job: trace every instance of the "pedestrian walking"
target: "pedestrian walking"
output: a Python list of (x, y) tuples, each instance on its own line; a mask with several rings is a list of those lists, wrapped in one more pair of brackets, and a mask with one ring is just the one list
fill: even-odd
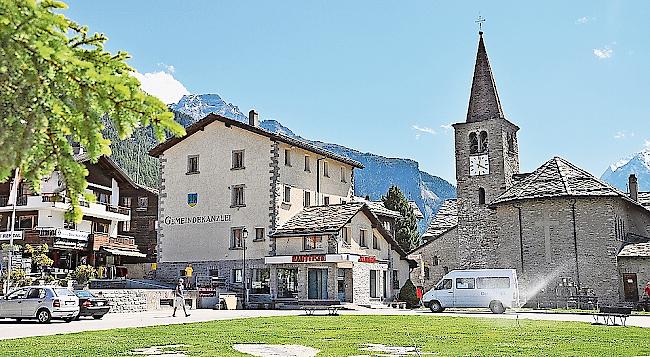
[(174, 302), (174, 308), (172, 317), (175, 317), (176, 311), (179, 305), (182, 306), (184, 312), (186, 317), (190, 316), (191, 315), (187, 313), (185, 303), (185, 293), (183, 285), (183, 280), (184, 279), (180, 278), (175, 289), (174, 294), (175, 295)]

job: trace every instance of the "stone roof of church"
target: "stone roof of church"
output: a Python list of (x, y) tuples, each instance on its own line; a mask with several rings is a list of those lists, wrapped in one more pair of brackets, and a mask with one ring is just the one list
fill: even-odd
[(627, 245), (619, 252), (618, 257), (650, 257), (650, 242), (643, 243), (629, 244)]
[(444, 201), (429, 225), (423, 237), (428, 237), (435, 238), (446, 232), (458, 224), (458, 218), (457, 203), (456, 199), (449, 199)]
[(591, 174), (560, 157), (555, 157), (545, 163), (525, 178), (519, 181), (493, 201), (490, 205), (496, 205), (501, 203), (519, 200), (561, 197), (582, 197), (593, 196), (620, 197), (636, 205), (640, 204), (632, 200), (624, 193), (612, 186), (602, 181)]
[(650, 192), (639, 192), (638, 195), (638, 202), (642, 205), (646, 207), (650, 207)]
[(474, 73), (466, 122), (475, 122), (497, 118), (504, 118), (504, 115), (499, 98), (488, 57), (483, 38), (483, 32), (479, 32), (480, 36), (476, 58)]

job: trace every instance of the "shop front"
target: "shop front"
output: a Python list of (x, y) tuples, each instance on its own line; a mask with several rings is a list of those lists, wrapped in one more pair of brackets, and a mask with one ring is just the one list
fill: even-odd
[(374, 256), (367, 256), (352, 254), (312, 254), (308, 255), (274, 256), (265, 258), (265, 263), (270, 267), (271, 285), (271, 295), (277, 299), (311, 300), (347, 302), (362, 305), (367, 305), (375, 302), (380, 303), (389, 296), (388, 286), (389, 266), (388, 261), (380, 261)]

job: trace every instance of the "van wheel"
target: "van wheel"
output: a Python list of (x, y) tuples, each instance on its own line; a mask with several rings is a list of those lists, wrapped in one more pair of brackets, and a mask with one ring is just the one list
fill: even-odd
[(434, 313), (439, 313), (444, 311), (444, 309), (441, 305), (440, 302), (434, 300), (434, 301), (431, 302), (429, 306), (430, 310)]
[(503, 305), (500, 301), (492, 301), (489, 306), (489, 307), (492, 312), (493, 313), (497, 314), (501, 314), (505, 312), (505, 309)]
[(51, 313), (46, 309), (42, 309), (38, 311), (36, 316), (39, 323), (50, 323), (51, 319)]

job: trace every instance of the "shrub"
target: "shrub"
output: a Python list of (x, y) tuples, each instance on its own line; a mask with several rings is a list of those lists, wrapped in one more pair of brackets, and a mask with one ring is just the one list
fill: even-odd
[(409, 278), (405, 283), (400, 290), (398, 297), (400, 301), (406, 302), (408, 308), (414, 308), (420, 306), (420, 301), (417, 296), (416, 288)]
[(75, 270), (73, 274), (73, 278), (76, 280), (78, 284), (82, 284), (82, 285), (86, 283), (91, 279), (95, 278), (96, 274), (96, 272), (95, 268), (89, 265), (79, 265)]

